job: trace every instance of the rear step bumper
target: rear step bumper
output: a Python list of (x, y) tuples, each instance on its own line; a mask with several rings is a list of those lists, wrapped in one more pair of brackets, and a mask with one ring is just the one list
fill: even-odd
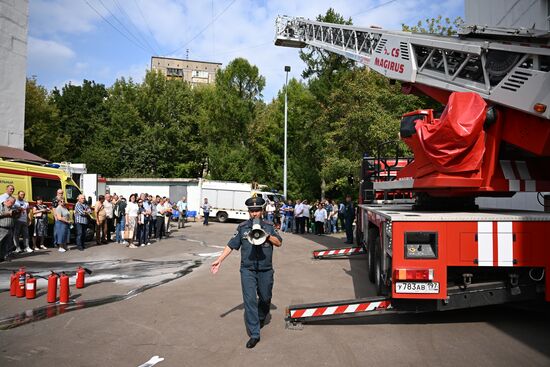
[(319, 303), (292, 305), (287, 308), (285, 321), (293, 323), (302, 323), (314, 321), (340, 319), (366, 316), (376, 314), (393, 312), (390, 299), (386, 297), (370, 297), (366, 298)]
[(346, 256), (361, 255), (366, 253), (362, 247), (347, 247), (345, 248), (339, 248), (331, 249), (317, 250), (313, 251), (312, 255), (314, 259), (330, 258), (341, 257)]

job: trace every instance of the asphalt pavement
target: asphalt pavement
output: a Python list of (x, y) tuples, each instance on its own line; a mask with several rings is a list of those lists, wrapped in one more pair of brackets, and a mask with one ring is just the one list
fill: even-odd
[[(207, 228), (196, 222), (183, 229), (173, 231), (170, 238), (143, 248), (130, 249), (118, 244), (91, 246), (84, 252), (72, 250), (65, 253), (49, 250), (23, 256), (0, 266), (0, 366), (140, 366), (155, 355), (165, 359), (155, 366), (479, 366), (550, 366), (550, 310), (549, 306), (513, 305), (424, 314), (398, 314), (304, 325), (302, 330), (286, 329), (284, 319), (285, 306), (294, 304), (356, 298), (375, 295), (374, 288), (367, 280), (366, 257), (361, 255), (347, 259), (313, 260), (310, 254), (313, 250), (343, 246), (344, 235), (323, 236), (283, 234), (283, 246), (274, 252), (275, 280), (271, 322), (262, 329), (261, 342), (253, 349), (244, 348), (248, 337), (244, 326), (239, 274), (239, 253), (232, 253), (215, 276), (207, 268), (236, 230), (236, 223), (212, 223)], [(64, 306), (54, 305), (48, 307), (45, 294), (46, 280), (38, 278), (38, 298), (30, 300), (11, 298), (7, 289), (11, 270), (23, 266), (39, 276), (46, 276), (50, 270), (73, 273), (80, 264), (93, 270), (85, 289), (77, 289), (71, 284), (71, 304)]]

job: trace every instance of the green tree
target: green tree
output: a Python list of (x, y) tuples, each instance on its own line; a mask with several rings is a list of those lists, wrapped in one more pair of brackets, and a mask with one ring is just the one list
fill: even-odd
[(210, 88), (203, 91), (202, 96), (203, 117), (200, 129), (200, 134), (206, 142), (206, 147), (209, 173), (211, 178), (225, 180), (252, 181), (263, 174), (264, 166), (254, 164), (257, 159), (265, 159), (257, 156), (259, 150), (251, 151), (255, 141), (262, 138), (254, 126), (258, 109), (263, 108), (262, 97), (261, 93), (265, 85), (265, 78), (261, 76), (257, 67), (249, 64), (247, 60), (238, 58), (229, 63), (225, 69), (221, 69), (217, 72), (215, 88)]
[(320, 124), (329, 127), (324, 136), (324, 151), (321, 175), (326, 182), (327, 197), (340, 197), (347, 193), (355, 194), (356, 188), (349, 185), (348, 178), (350, 174), (354, 176), (358, 173), (362, 158), (364, 153), (376, 154), (380, 148), (383, 155), (391, 153), (386, 146), (379, 145), (390, 140), (394, 141), (398, 139), (399, 124), (402, 114), (418, 109), (428, 107), (425, 99), (412, 95), (406, 95), (400, 92), (400, 83), (390, 84), (388, 79), (377, 73), (371, 72), (367, 69), (360, 69), (349, 73), (342, 81), (341, 85), (334, 89), (329, 97), (329, 103), (319, 120)]
[(420, 33), (438, 34), (439, 35), (450, 36), (456, 34), (459, 28), (463, 24), (463, 20), (461, 17), (457, 17), (453, 20), (447, 17), (443, 18), (440, 14), (437, 18), (427, 18), (423, 21), (419, 20), (417, 24), (412, 26), (402, 24), (402, 30), (411, 32)]
[[(326, 99), (331, 89), (337, 85), (341, 76), (354, 67), (355, 62), (343, 56), (312, 46), (307, 46), (304, 51), (300, 51), (300, 57), (307, 66), (302, 73), (302, 77), (308, 81), (310, 90), (320, 103), (326, 104)], [(325, 14), (317, 16), (317, 21), (339, 24), (352, 25), (351, 18), (346, 19), (332, 8), (329, 8)]]
[(50, 97), (46, 89), (38, 84), (36, 77), (26, 79), (25, 110), (25, 150), (33, 153), (46, 159), (55, 161), (63, 160), (62, 152), (66, 143), (63, 138), (59, 133), (58, 111), (56, 107), (52, 102)]
[[(324, 130), (317, 124), (320, 111), (318, 102), (305, 84), (300, 82), (295, 79), (291, 79), (288, 84), (288, 197), (293, 198), (307, 198), (312, 199), (320, 196), (320, 178), (319, 174), (322, 161), (321, 137)], [(282, 191), (283, 179), (284, 133), (284, 99), (285, 91), (283, 87), (275, 99), (270, 103), (260, 116), (261, 120), (257, 125), (262, 125), (265, 132), (260, 134), (259, 146), (268, 151), (264, 156), (269, 157), (269, 175), (261, 181)]]
[(98, 126), (105, 125), (107, 118), (107, 110), (105, 105), (105, 101), (108, 96), (107, 90), (103, 84), (98, 84), (92, 81), (84, 80), (81, 86), (66, 84), (61, 91), (55, 88), (52, 93), (52, 98), (59, 112), (59, 130), (52, 133), (60, 135), (65, 143), (60, 154), (68, 161), (85, 161), (85, 157), (82, 156), (83, 149), (89, 144), (94, 144)]

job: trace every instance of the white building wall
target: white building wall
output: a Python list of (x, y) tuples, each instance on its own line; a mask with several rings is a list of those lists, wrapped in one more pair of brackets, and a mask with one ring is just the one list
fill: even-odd
[(469, 25), (473, 24), (478, 25), (484, 25), (511, 28), (518, 28), (522, 27), (543, 30), (550, 30), (550, 19), (547, 17), (550, 15), (549, 0), (469, 0), (465, 0), (465, 23)]
[(0, 0), (0, 132), (0, 145), (24, 149), (24, 119), (26, 72), (27, 46), (28, 16), (28, 0)]

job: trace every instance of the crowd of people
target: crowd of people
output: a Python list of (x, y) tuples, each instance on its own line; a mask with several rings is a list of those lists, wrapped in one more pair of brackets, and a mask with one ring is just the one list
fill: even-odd
[[(47, 205), (42, 197), (35, 197), (35, 203), (31, 206), (26, 199), (26, 193), (20, 189), (14, 197), (14, 185), (8, 185), (4, 194), (0, 195), (0, 261), (6, 260), (11, 253), (31, 253), (35, 251), (46, 250), (46, 238), (52, 236), (54, 245), (60, 253), (67, 251), (70, 239), (71, 229), (75, 228), (75, 240), (76, 248), (81, 251), (85, 250), (86, 235), (89, 228), (95, 227), (95, 240), (98, 245), (113, 242), (125, 245), (130, 248), (136, 248), (151, 245), (151, 241), (159, 241), (170, 234), (170, 221), (174, 215), (178, 220), (178, 228), (184, 228), (187, 210), (186, 197), (182, 197), (177, 203), (172, 203), (168, 197), (155, 196), (144, 193), (140, 194), (131, 194), (127, 200), (121, 195), (100, 195), (92, 209), (91, 200), (87, 200), (83, 194), (79, 195), (72, 214), (68, 206), (61, 189), (57, 190), (56, 196), (51, 201), (51, 205)], [(54, 220), (53, 233), (49, 233), (49, 223), (48, 216), (51, 212)], [(95, 221), (94, 226), (90, 226), (91, 221)]]
[[(113, 242), (125, 245), (131, 249), (151, 245), (152, 241), (159, 241), (170, 234), (170, 222), (173, 216), (177, 217), (178, 229), (184, 227), (187, 210), (186, 197), (182, 197), (176, 204), (167, 197), (155, 196), (145, 193), (130, 195), (128, 199), (121, 195), (111, 194), (100, 195), (92, 209), (90, 199), (81, 194), (74, 205), (68, 205), (64, 197), (63, 190), (59, 189), (49, 205), (45, 204), (45, 198), (36, 197), (32, 207), (26, 199), (26, 193), (20, 189), (14, 197), (14, 185), (8, 185), (4, 194), (0, 195), (0, 261), (6, 259), (10, 253), (33, 252), (47, 249), (46, 238), (52, 237), (54, 246), (61, 252), (67, 251), (70, 239), (71, 229), (75, 227), (75, 243), (78, 250), (84, 251), (88, 231), (95, 226), (95, 240), (98, 245)], [(355, 217), (355, 210), (351, 197), (347, 196), (345, 201), (323, 199), (310, 204), (307, 200), (301, 200), (280, 202), (268, 201), (264, 208), (264, 217), (282, 231), (300, 234), (312, 233), (320, 236), (331, 233), (346, 232), (346, 243), (353, 244), (353, 224)], [(203, 225), (208, 225), (208, 219), (211, 206), (205, 197), (202, 207), (204, 220)], [(49, 233), (49, 215), (54, 217), (53, 233)], [(75, 211), (70, 212), (69, 207)]]
[(312, 233), (321, 236), (327, 234), (342, 232), (346, 232), (346, 243), (353, 244), (353, 223), (355, 219), (355, 208), (351, 199), (351, 196), (347, 196), (345, 200), (340, 202), (336, 200), (325, 199), (316, 201), (311, 204), (306, 200), (288, 200), (284, 202), (267, 202), (265, 209), (265, 219), (274, 223), (282, 232), (290, 232), (299, 234)]

